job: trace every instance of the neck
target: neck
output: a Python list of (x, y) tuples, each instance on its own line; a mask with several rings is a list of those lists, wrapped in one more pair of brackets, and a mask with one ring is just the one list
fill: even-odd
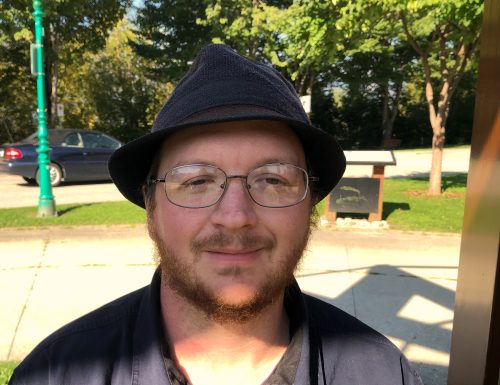
[(164, 331), (172, 353), (178, 365), (193, 385), (210, 383), (223, 385), (238, 383), (239, 385), (260, 384), (267, 378), (279, 361), (289, 342), (289, 331), (288, 318), (284, 309), (282, 295), (265, 308), (262, 312), (246, 322), (225, 324), (213, 321), (202, 312), (180, 297), (167, 286), (162, 285), (161, 294), (161, 302)]

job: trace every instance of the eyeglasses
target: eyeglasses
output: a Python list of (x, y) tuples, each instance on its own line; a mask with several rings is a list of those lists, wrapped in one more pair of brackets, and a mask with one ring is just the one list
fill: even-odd
[(271, 163), (255, 168), (247, 175), (228, 175), (221, 169), (213, 165), (199, 164), (184, 165), (168, 170), (163, 179), (150, 179), (149, 184), (164, 183), (166, 196), (169, 201), (178, 206), (188, 208), (202, 208), (214, 205), (221, 199), (227, 188), (230, 179), (240, 179), (244, 181), (244, 185), (253, 201), (260, 206), (272, 208), (281, 208), (295, 205), (304, 200), (307, 194), (309, 181), (314, 182), (320, 179), (316, 177), (309, 177), (305, 169), (286, 163)]

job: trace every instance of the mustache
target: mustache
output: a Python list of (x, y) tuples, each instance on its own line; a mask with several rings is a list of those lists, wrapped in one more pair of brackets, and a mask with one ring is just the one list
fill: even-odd
[(193, 240), (190, 245), (191, 251), (194, 255), (199, 255), (204, 250), (216, 248), (235, 247), (243, 249), (270, 249), (274, 247), (275, 242), (272, 238), (256, 235), (251, 235), (246, 233), (238, 234), (228, 234), (221, 231), (202, 238)]

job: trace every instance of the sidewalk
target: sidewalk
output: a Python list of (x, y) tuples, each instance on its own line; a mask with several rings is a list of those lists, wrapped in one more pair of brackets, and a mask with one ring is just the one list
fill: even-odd
[[(373, 231), (320, 229), (316, 231), (297, 276), (303, 290), (334, 304), (359, 318), (387, 336), (403, 351), (421, 374), (426, 385), (442, 385), (446, 383), (460, 242), (460, 235), (446, 235), (392, 231)], [(148, 284), (155, 268), (152, 258), (152, 247), (144, 226), (97, 226), (57, 229), (28, 230), (18, 229), (0, 229), (0, 329), (0, 360), (18, 360), (23, 358), (39, 341), (65, 323), (141, 286)]]

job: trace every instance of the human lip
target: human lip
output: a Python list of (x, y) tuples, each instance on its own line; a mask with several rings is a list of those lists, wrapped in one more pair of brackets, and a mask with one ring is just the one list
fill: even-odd
[(226, 248), (222, 249), (210, 249), (205, 251), (210, 258), (223, 262), (227, 261), (228, 262), (250, 262), (258, 258), (261, 254), (263, 250), (262, 248), (254, 249), (231, 249)]

